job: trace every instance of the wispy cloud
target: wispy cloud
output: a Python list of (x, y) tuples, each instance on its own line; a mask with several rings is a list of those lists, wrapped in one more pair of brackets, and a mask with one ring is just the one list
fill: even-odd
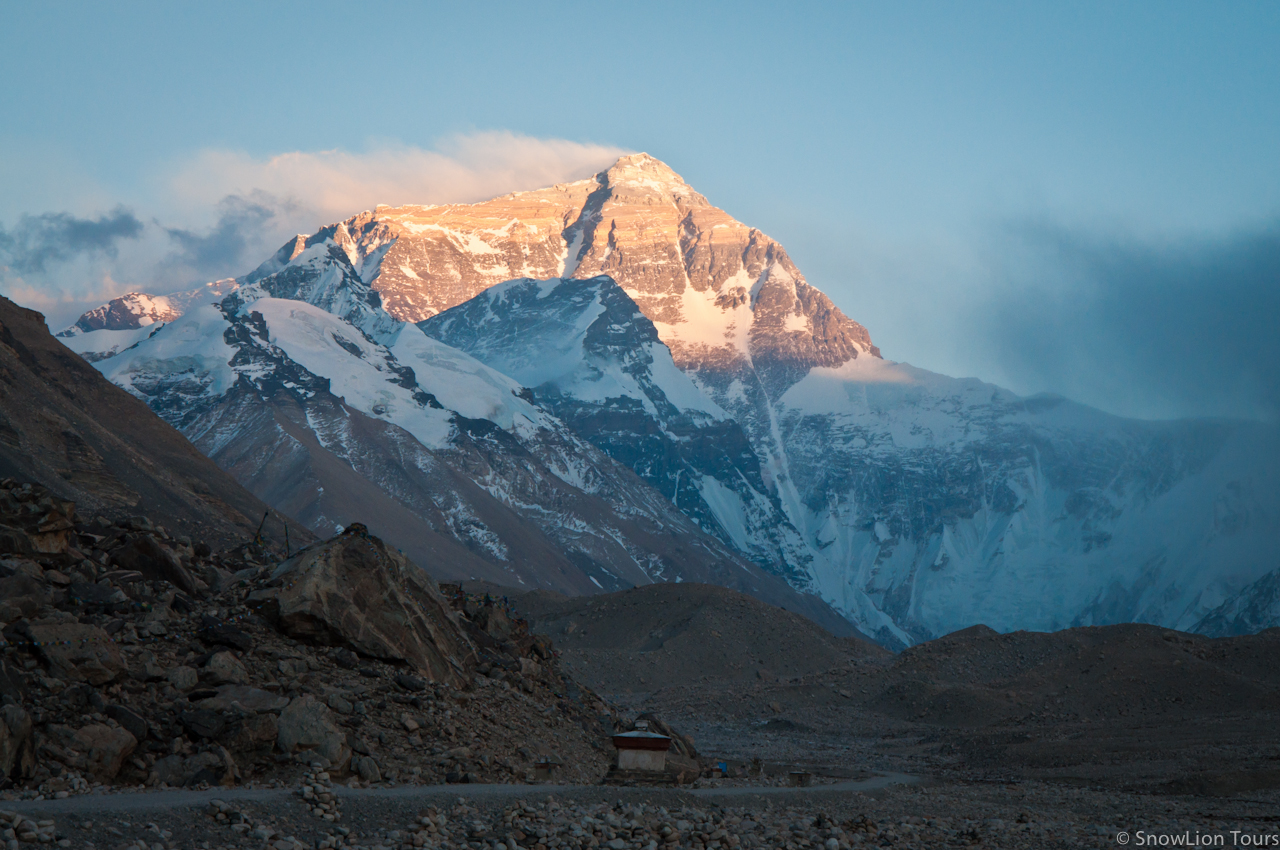
[(123, 206), (106, 215), (65, 212), (21, 216), (11, 231), (0, 230), (0, 293), (48, 313), (50, 324), (60, 328), (100, 301), (134, 289), (163, 294), (252, 269), (295, 233), (307, 233), (380, 204), (432, 204), (471, 201), (588, 177), (626, 153), (622, 148), (557, 139), (539, 139), (503, 131), (449, 137), (431, 149), (393, 144), (362, 151), (292, 151), (264, 157), (231, 150), (202, 150), (137, 184), (150, 194), (130, 198), (130, 204), (158, 226), (148, 226)]
[(254, 190), (249, 196), (229, 195), (217, 203), (218, 219), (213, 226), (201, 231), (172, 227), (163, 228), (177, 249), (167, 260), (171, 265), (188, 269), (196, 276), (215, 277), (234, 276), (244, 271), (245, 264), (260, 262), (263, 257), (253, 258), (248, 253), (255, 248), (261, 249), (265, 238), (279, 229), (272, 220), (288, 217), (295, 212), (297, 205), (280, 199), (260, 190)]
[(168, 182), (174, 193), (189, 203), (210, 204), (230, 195), (248, 196), (255, 190), (292, 201), (298, 210), (318, 214), (325, 222), (343, 218), (381, 203), (393, 205), (471, 202), (513, 191), (527, 190), (589, 176), (628, 152), (621, 148), (556, 139), (539, 139), (506, 132), (488, 132), (448, 138), (435, 149), (401, 146), (379, 148), (360, 153), (341, 151), (289, 152), (263, 158), (228, 150), (205, 150), (178, 168)]
[(8, 267), (19, 274), (42, 273), (52, 264), (73, 259), (80, 256), (98, 254), (114, 258), (119, 241), (129, 239), (137, 240), (145, 228), (132, 212), (122, 207), (116, 207), (112, 212), (93, 218), (81, 218), (66, 212), (22, 216), (11, 232), (0, 228), (0, 253)]

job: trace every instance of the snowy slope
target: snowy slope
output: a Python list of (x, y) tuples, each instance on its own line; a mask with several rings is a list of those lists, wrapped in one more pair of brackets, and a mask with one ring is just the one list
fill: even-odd
[[(575, 434), (513, 379), (387, 315), (340, 244), (326, 237), (292, 243), (256, 272), (239, 280), (216, 306), (194, 298), (186, 314), (130, 329), (75, 334), (65, 339), (100, 355), (95, 364), (110, 379), (141, 398), (259, 496), (321, 533), (360, 520), (444, 578), (480, 577), (500, 583), (578, 593), (617, 589), (659, 580), (712, 582), (740, 589), (809, 614), (846, 634), (849, 627), (815, 598), (806, 599), (703, 533), (665, 498)], [(669, 363), (664, 377), (684, 384), (680, 391), (696, 398), (689, 381)]]
[(1054, 397), (1024, 399), (980, 381), (952, 379), (903, 365), (862, 359), (831, 369), (814, 369), (780, 398), (775, 407), (789, 472), (781, 487), (791, 516), (815, 552), (812, 575), (815, 588), (837, 608), (855, 614), (868, 598), (894, 622), (880, 626), (906, 644), (981, 622), (1001, 630), (1052, 630), (1070, 626), (1139, 621), (1189, 629), (1227, 596), (1257, 579), (1273, 562), (1265, 556), (1280, 536), (1280, 498), (1261, 482), (1280, 480), (1280, 440), (1274, 428), (1222, 422), (1148, 423), (1121, 419)]
[(570, 425), (575, 432), (653, 485), (708, 532), (752, 558), (782, 572), (776, 552), (784, 543), (799, 547), (798, 537), (775, 500), (768, 495), (758, 460), (741, 428), (679, 369), (651, 323), (615, 282), (604, 276), (587, 279), (516, 280), (490, 288), (473, 299), (418, 324), (427, 333), (508, 374), (530, 388), (533, 399)]
[[(707, 533), (798, 589), (815, 592), (887, 645), (904, 645), (981, 622), (1002, 630), (1140, 621), (1191, 629), (1234, 606), (1231, 622), (1262, 624), (1271, 609), (1265, 580), (1280, 540), (1280, 437), (1274, 427), (1230, 422), (1143, 422), (1120, 419), (1057, 398), (1023, 398), (978, 380), (949, 378), (883, 359), (867, 332), (806, 281), (779, 243), (714, 207), (665, 164), (639, 153), (586, 180), (468, 205), (381, 207), (293, 240), (254, 272), (232, 282), (241, 301), (280, 299), (309, 304), (347, 324), (352, 353), (308, 313), (260, 315), (281, 370), (299, 369), (298, 383), (330, 380), (364, 416), (419, 430), (423, 452), (442, 437), (402, 417), (425, 417), (388, 378), (401, 367), (454, 418), (448, 453), (458, 456), (457, 440), (487, 441), (468, 422), (485, 422), (514, 441), (500, 458), (469, 457), (467, 478), (513, 509), (559, 517), (513, 459), (525, 451), (556, 481), (605, 500), (614, 514), (669, 526), (650, 489), (632, 486), (589, 451), (599, 451), (636, 474)], [(147, 331), (138, 317), (113, 332), (99, 316), (66, 340), (136, 389), (180, 412), (222, 384), (217, 359), (173, 343), (174, 357), (147, 354), (179, 320), (157, 314)], [(255, 344), (248, 313), (232, 322), (238, 357)], [(652, 560), (628, 556), (652, 577), (668, 578)], [(601, 519), (565, 521), (608, 537)], [(142, 356), (154, 361), (135, 373), (110, 363), (139, 364)], [(343, 356), (359, 359), (345, 385)], [(390, 481), (390, 466), (361, 474)]]

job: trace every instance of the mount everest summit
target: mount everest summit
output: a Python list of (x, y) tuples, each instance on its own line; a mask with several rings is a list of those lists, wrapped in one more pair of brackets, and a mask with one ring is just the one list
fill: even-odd
[(1135, 621), (1216, 632), (1275, 626), (1276, 544), (1280, 542), (1280, 434), (1271, 426), (1237, 421), (1128, 421), (1055, 397), (1023, 398), (979, 380), (950, 378), (883, 359), (866, 331), (805, 280), (779, 244), (711, 205), (663, 163), (639, 153), (586, 180), (468, 205), (381, 207), (292, 240), (251, 274), (172, 296), (130, 295), (90, 312), (58, 336), (111, 380), (144, 401), (257, 496), (321, 534), (358, 519), (437, 573), (583, 594), (657, 581), (708, 581), (742, 589), (839, 627), (827, 606), (887, 646), (904, 646), (980, 622), (1005, 631)]

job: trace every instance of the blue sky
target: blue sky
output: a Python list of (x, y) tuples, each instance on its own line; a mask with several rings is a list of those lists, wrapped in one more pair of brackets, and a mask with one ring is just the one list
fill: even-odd
[[(1280, 3), (1141, 3), (515, 4), (32, 4), (4, 3), (0, 61), (8, 83), (0, 92), (0, 244), (10, 254), (0, 290), (66, 324), (87, 303), (131, 289), (160, 291), (251, 268), (288, 229), (308, 229), (373, 202), (468, 200), (535, 185), (549, 175), (582, 176), (620, 150), (644, 150), (666, 161), (717, 205), (784, 242), (807, 278), (866, 326), (887, 357), (952, 374), (977, 375), (1023, 392), (1054, 391), (1130, 416), (1237, 415), (1273, 418), (1280, 405), (1270, 319), (1276, 319), (1280, 177)], [(87, 244), (66, 242), (80, 221), (105, 224)], [(51, 235), (64, 240), (34, 261), (31, 246)], [(217, 248), (198, 254), (182, 234)]]

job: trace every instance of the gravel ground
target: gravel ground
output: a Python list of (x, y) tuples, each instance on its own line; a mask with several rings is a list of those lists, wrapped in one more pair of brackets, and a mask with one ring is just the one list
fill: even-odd
[[(1034, 782), (966, 784), (895, 784), (859, 790), (838, 786), (808, 789), (705, 788), (696, 790), (613, 788), (598, 786), (425, 786), (359, 790), (330, 785), (318, 774), (307, 780), (312, 798), (304, 800), (300, 788), (269, 790), (240, 789), (203, 792), (144, 792), (74, 797), (55, 801), (9, 801), (0, 806), (23, 817), (14, 834), (57, 846), (82, 849), (251, 848), (475, 848), (479, 850), (604, 847), (613, 850), (697, 848), (822, 848), (828, 850), (866, 846), (913, 848), (968, 846), (1000, 848), (1117, 847), (1121, 831), (1133, 846), (1157, 846), (1160, 836), (1188, 836), (1203, 843), (1221, 836), (1225, 846), (1243, 846), (1251, 838), (1275, 843), (1280, 835), (1280, 794), (1269, 792), (1231, 799), (1142, 795)], [(332, 794), (327, 811), (315, 805), (321, 795)]]

